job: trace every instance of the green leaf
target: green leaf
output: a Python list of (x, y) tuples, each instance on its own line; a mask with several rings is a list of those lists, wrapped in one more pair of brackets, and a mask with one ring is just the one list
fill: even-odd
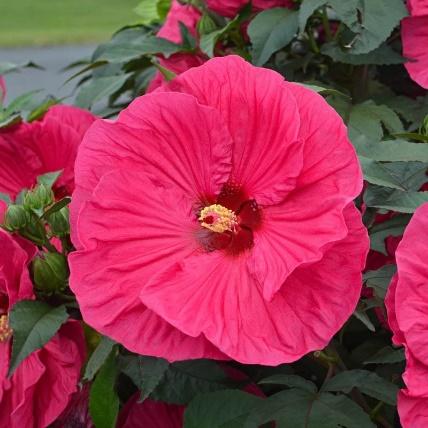
[(377, 162), (372, 159), (367, 158), (363, 156), (359, 156), (360, 161), (364, 175), (364, 179), (370, 183), (374, 184), (388, 187), (396, 189), (405, 190), (401, 185), (398, 179), (391, 175), (387, 169), (381, 163)]
[(53, 204), (50, 208), (45, 211), (41, 217), (42, 218), (49, 218), (50, 215), (61, 210), (61, 209), (65, 207), (71, 203), (71, 198), (69, 197), (64, 197), (64, 198)]
[(399, 363), (405, 361), (405, 355), (404, 348), (394, 349), (390, 346), (386, 346), (367, 359), (365, 360), (363, 364), (390, 364)]
[(89, 404), (89, 411), (96, 428), (113, 428), (116, 426), (116, 422), (119, 409), (119, 399), (115, 391), (115, 386), (117, 371), (115, 356), (115, 350), (112, 351), (101, 368), (93, 383), (90, 391)]
[(363, 54), (353, 54), (350, 49), (341, 49), (336, 43), (326, 43), (321, 48), (321, 53), (330, 57), (335, 61), (347, 64), (358, 65), (370, 64), (379, 65), (385, 65), (400, 64), (405, 62), (405, 59), (398, 53), (393, 50), (389, 45), (383, 44), (369, 53)]
[(355, 309), (353, 315), (367, 327), (369, 331), (374, 332), (376, 331), (375, 327), (371, 321), (369, 317), (362, 306), (363, 305), (358, 305), (360, 306)]
[(184, 428), (241, 428), (243, 420), (253, 407), (262, 399), (256, 396), (237, 390), (224, 390), (200, 395), (193, 399), (187, 407), (184, 416)]
[(402, 215), (398, 216), (395, 216), (381, 223), (375, 224), (370, 230), (370, 249), (380, 252), (385, 255), (388, 254), (385, 247), (385, 239), (389, 236), (398, 236), (402, 235), (410, 219), (410, 217), (406, 215)]
[(7, 62), (1, 62), (0, 65), (0, 75), (3, 75), (11, 72), (20, 71), (20, 69), (25, 68), (35, 68), (40, 70), (44, 70), (44, 68), (37, 64), (31, 61), (28, 61), (30, 62), (19, 64), (18, 64)]
[(307, 391), (296, 389), (291, 389), (279, 392), (258, 403), (248, 415), (244, 428), (257, 428), (261, 425), (270, 421), (276, 421), (276, 428), (329, 428), (336, 427), (357, 428), (374, 428), (375, 426), (370, 420), (369, 416), (355, 403), (343, 395), (335, 395), (328, 393), (313, 394)]
[[(349, 137), (353, 142), (362, 136), (364, 136), (370, 140), (377, 141), (381, 140), (383, 136), (383, 124), (391, 133), (400, 132), (403, 130), (402, 124), (397, 114), (391, 109), (383, 105), (377, 105), (372, 101), (366, 101), (366, 102), (353, 106), (349, 115), (348, 127)], [(372, 157), (366, 154), (359, 153), (367, 157), (372, 158)]]
[(339, 90), (332, 88), (328, 88), (313, 84), (297, 82), (293, 82), (296, 84), (304, 87), (320, 94), (324, 96), (330, 95), (334, 95), (340, 97), (342, 97), (348, 100), (352, 99), (347, 95), (344, 93), (339, 91)]
[(392, 264), (387, 264), (378, 269), (365, 272), (363, 276), (363, 282), (364, 280), (367, 286), (374, 289), (377, 296), (384, 298), (388, 287), (394, 274), (396, 273), (396, 266)]
[(359, 138), (354, 138), (353, 143), (359, 155), (378, 161), (387, 162), (391, 162), (402, 161), (406, 162), (413, 161), (428, 163), (428, 144), (416, 143), (412, 143), (400, 140), (390, 140), (379, 142), (369, 141), (361, 137)]
[(134, 12), (141, 17), (140, 22), (143, 24), (148, 25), (159, 20), (159, 17), (157, 5), (157, 0), (141, 0), (139, 4), (134, 8)]
[(362, 54), (367, 53), (373, 50), (386, 40), (393, 30), (399, 23), (401, 19), (408, 15), (407, 10), (402, 0), (362, 0), (362, 9), (360, 9), (362, 21), (360, 25), (360, 29), (355, 38), (352, 47), (353, 54)]
[(248, 28), (248, 32), (252, 45), (252, 49), (253, 63), (259, 67), (268, 61), (272, 54), (281, 49), (291, 42), (298, 30), (298, 12), (283, 8), (272, 8), (259, 13), (251, 22)]
[(22, 361), (33, 352), (43, 347), (55, 334), (68, 317), (66, 309), (64, 305), (57, 307), (52, 307), (44, 302), (32, 300), (22, 300), (15, 304), (12, 309), (9, 316), (9, 324), (13, 331), (13, 338), (12, 351), (8, 376), (11, 376)]
[[(170, 364), (161, 381), (151, 395), (153, 399), (175, 404), (186, 404), (192, 400), (197, 394), (226, 389), (228, 380), (224, 372), (215, 361), (205, 360), (192, 360), (190, 361), (183, 361)], [(174, 384), (174, 388), (170, 387)]]
[(58, 170), (60, 171), (50, 172), (46, 173), (37, 177), (37, 182), (38, 184), (42, 184), (49, 188), (50, 190), (60, 176), (62, 174), (63, 170)]
[(428, 191), (423, 192), (394, 190), (378, 186), (369, 186), (364, 195), (364, 201), (367, 206), (405, 213), (413, 213), (419, 206), (428, 201)]
[(0, 200), (4, 201), (8, 205), (12, 203), (12, 201), (9, 195), (10, 194), (8, 194), (1, 192), (0, 193)]
[(98, 101), (111, 95), (121, 88), (129, 77), (131, 74), (118, 75), (95, 78), (80, 88), (75, 101), (76, 105), (83, 108), (89, 108)]
[(340, 392), (350, 393), (353, 388), (357, 388), (365, 394), (391, 405), (395, 405), (399, 388), (394, 384), (386, 380), (373, 372), (365, 370), (351, 370), (342, 372), (330, 379), (323, 385), (322, 390), (332, 392)]
[(51, 106), (55, 105), (60, 101), (55, 98), (50, 96), (48, 96), (42, 103), (35, 108), (28, 114), (26, 119), (28, 123), (39, 119), (43, 117), (46, 112), (48, 111)]
[(91, 381), (104, 363), (111, 352), (115, 343), (114, 341), (107, 337), (103, 336), (100, 341), (97, 347), (92, 354), (86, 365), (85, 372), (82, 380)]
[(258, 382), (260, 384), (272, 384), (285, 385), (289, 387), (305, 390), (309, 392), (316, 393), (317, 389), (316, 385), (312, 382), (307, 380), (301, 376), (293, 375), (283, 375), (279, 374), (277, 375), (273, 375)]
[(298, 18), (300, 31), (303, 32), (305, 29), (307, 21), (312, 14), (319, 8), (323, 6), (328, 3), (326, 2), (329, 0), (303, 0), (299, 11), (299, 16)]

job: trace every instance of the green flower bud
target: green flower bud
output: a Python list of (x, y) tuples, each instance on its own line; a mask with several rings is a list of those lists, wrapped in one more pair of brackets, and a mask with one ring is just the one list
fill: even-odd
[(69, 211), (68, 207), (64, 207), (59, 210), (49, 215), (48, 220), (52, 234), (56, 236), (62, 237), (68, 235), (70, 231), (69, 220)]
[(54, 201), (54, 195), (52, 190), (48, 187), (43, 184), (37, 186), (31, 191), (27, 192), (24, 199), (24, 207), (28, 208), (38, 212), (43, 210), (47, 206), (51, 205)]
[(30, 220), (30, 215), (26, 211), (23, 206), (11, 204), (8, 208), (5, 215), (4, 223), (7, 229), (12, 231), (16, 231), (26, 227)]
[(47, 239), (46, 234), (46, 230), (44, 225), (35, 214), (27, 213), (29, 220), (26, 226), (22, 229), (20, 229), (20, 234), (24, 237), (32, 241), (38, 245), (44, 245)]
[(56, 253), (42, 253), (33, 260), (33, 278), (37, 289), (50, 293), (64, 289), (67, 284), (69, 273), (69, 271), (66, 258), (62, 254)]

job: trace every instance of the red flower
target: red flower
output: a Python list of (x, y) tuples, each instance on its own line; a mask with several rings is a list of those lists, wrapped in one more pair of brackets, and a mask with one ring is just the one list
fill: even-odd
[[(250, 2), (247, 0), (207, 0), (206, 3), (209, 8), (220, 15), (227, 17), (234, 17), (243, 7)], [(285, 7), (289, 8), (293, 7), (293, 0), (253, 0), (252, 3), (253, 8), (255, 11), (259, 11), (276, 7)]]
[(0, 230), (0, 402), (1, 428), (21, 428), (25, 427), (44, 428), (51, 424), (63, 411), (76, 388), (84, 358), (84, 341), (82, 329), (77, 322), (71, 321), (62, 326), (58, 333), (41, 349), (34, 352), (23, 361), (10, 378), (7, 377), (13, 334), (8, 325), (8, 313), (12, 306), (19, 300), (33, 298), (32, 286), (28, 272), (27, 265), (35, 251), (35, 247), (23, 240), (16, 240), (6, 233)]
[[(197, 24), (201, 16), (201, 14), (198, 9), (190, 5), (182, 5), (177, 0), (173, 0), (172, 4), (165, 21), (163, 25), (157, 34), (158, 36), (178, 44), (182, 43), (182, 37), (179, 23), (184, 24), (188, 30), (190, 34), (198, 39), (197, 29)], [(159, 61), (160, 65), (178, 75), (190, 68), (198, 66), (202, 64), (206, 61), (206, 57), (201, 54), (178, 53), (172, 55), (168, 58), (160, 57)], [(147, 93), (151, 92), (165, 83), (165, 79), (161, 73), (157, 72), (147, 89)]]
[(72, 225), (77, 252), (70, 256), (71, 273), (70, 284), (78, 299), (84, 319), (95, 328), (138, 353), (165, 357), (170, 360), (205, 357), (224, 358), (223, 354), (242, 362), (272, 365), (296, 360), (311, 350), (323, 348), (354, 310), (361, 290), (361, 274), (368, 247), (367, 233), (352, 202), (363, 188), (360, 167), (341, 119), (319, 95), (299, 85), (285, 82), (280, 75), (270, 70), (254, 67), (236, 56), (214, 59), (177, 77), (167, 88), (169, 92), (158, 91), (139, 98), (123, 111), (116, 122), (97, 121), (86, 134), (76, 162), (76, 189), (71, 207)]
[(409, 59), (405, 66), (411, 78), (421, 86), (426, 89), (428, 89), (428, 3), (424, 0), (412, 0), (408, 2), (408, 6), (411, 16), (403, 19), (401, 23), (401, 30), (403, 49), (403, 56)]
[(403, 238), (396, 252), (397, 266), (398, 270), (389, 287), (387, 296), (385, 301), (388, 313), (388, 322), (394, 334), (393, 341), (396, 345), (404, 345), (406, 350), (407, 368), (403, 376), (407, 389), (400, 391), (398, 409), (403, 426), (413, 428), (424, 427), (428, 425), (428, 385), (426, 381), (428, 374), (428, 262), (426, 258), (428, 247), (428, 203), (417, 209), (404, 233)]
[(0, 192), (8, 193), (13, 199), (24, 188), (30, 188), (34, 186), (38, 176), (50, 172), (64, 170), (54, 187), (57, 196), (70, 195), (74, 187), (74, 163), (78, 147), (85, 132), (95, 119), (91, 113), (71, 106), (52, 106), (42, 120), (29, 123), (24, 123), (0, 130)]

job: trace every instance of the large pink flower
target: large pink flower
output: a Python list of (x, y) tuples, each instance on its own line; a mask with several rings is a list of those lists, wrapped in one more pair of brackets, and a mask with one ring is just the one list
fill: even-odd
[(396, 252), (397, 266), (398, 270), (389, 287), (387, 297), (385, 301), (388, 313), (388, 320), (391, 328), (394, 333), (393, 342), (397, 345), (404, 345), (406, 350), (407, 367), (403, 376), (407, 389), (400, 391), (398, 409), (403, 426), (411, 428), (422, 428), (428, 425), (428, 385), (426, 381), (428, 377), (428, 261), (426, 257), (428, 250), (428, 203), (417, 209), (405, 232)]
[[(243, 7), (249, 3), (249, 0), (206, 0), (207, 7), (220, 15), (227, 17), (234, 17)], [(293, 0), (252, 0), (252, 6), (255, 11), (259, 11), (276, 7), (293, 7)]]
[(32, 286), (29, 276), (27, 266), (30, 258), (34, 255), (35, 249), (32, 245), (22, 240), (18, 241), (5, 232), (0, 231), (0, 413), (1, 417), (0, 428), (20, 428), (24, 427), (43, 428), (51, 424), (63, 411), (76, 388), (84, 358), (84, 341), (82, 329), (77, 322), (71, 321), (62, 326), (59, 332), (41, 349), (34, 352), (23, 361), (11, 377), (7, 377), (13, 334), (8, 325), (8, 313), (12, 306), (19, 300), (33, 298)]
[(401, 30), (403, 49), (403, 56), (409, 59), (405, 66), (411, 78), (421, 86), (426, 89), (428, 89), (428, 2), (425, 0), (412, 0), (408, 2), (408, 6), (411, 16), (403, 19), (401, 23)]
[(39, 175), (60, 170), (64, 170), (54, 187), (57, 196), (70, 195), (74, 187), (74, 163), (78, 147), (85, 132), (95, 119), (91, 113), (72, 106), (58, 105), (50, 108), (42, 120), (29, 123), (24, 123), (0, 130), (0, 192), (8, 193), (13, 199), (24, 188), (30, 188), (34, 186)]
[(224, 358), (223, 354), (242, 362), (273, 365), (297, 359), (311, 350), (323, 348), (354, 310), (361, 290), (361, 274), (368, 248), (367, 235), (352, 201), (362, 189), (361, 171), (343, 122), (319, 95), (299, 85), (286, 82), (274, 71), (254, 67), (237, 56), (214, 59), (177, 77), (166, 89), (138, 98), (121, 114), (116, 122), (98, 121), (90, 128), (83, 141), (76, 163), (76, 188), (71, 206), (75, 245), (78, 251), (70, 256), (71, 286), (79, 301), (84, 318), (92, 326), (138, 353), (165, 357), (170, 360), (205, 357)]
[[(172, 4), (165, 21), (163, 25), (157, 34), (158, 36), (178, 44), (182, 43), (182, 36), (180, 26), (180, 22), (187, 28), (190, 34), (198, 39), (197, 28), (197, 24), (201, 16), (200, 11), (193, 6), (180, 4), (177, 0), (173, 0)], [(203, 64), (206, 60), (205, 56), (201, 54), (180, 53), (171, 55), (169, 58), (159, 57), (159, 64), (177, 75), (191, 68)], [(157, 72), (154, 78), (147, 88), (147, 92), (151, 92), (165, 83), (165, 79), (161, 73)]]

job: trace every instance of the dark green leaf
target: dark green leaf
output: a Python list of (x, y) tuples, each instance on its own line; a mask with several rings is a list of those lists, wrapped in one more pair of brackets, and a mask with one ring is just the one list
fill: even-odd
[(407, 132), (406, 133), (402, 133), (394, 134), (394, 137), (399, 138), (409, 139), (418, 141), (426, 143), (428, 143), (428, 136), (426, 135), (422, 135), (417, 133)]
[(22, 300), (15, 304), (12, 309), (9, 316), (9, 322), (13, 332), (13, 340), (12, 351), (8, 376), (12, 375), (21, 362), (30, 354), (44, 346), (55, 334), (64, 322), (67, 320), (68, 316), (65, 306), (53, 307), (41, 301), (29, 300)]
[(100, 341), (97, 347), (92, 354), (86, 366), (84, 375), (83, 380), (91, 381), (104, 363), (111, 352), (115, 343), (114, 341), (107, 337), (103, 336)]
[(380, 208), (403, 213), (413, 213), (419, 206), (428, 201), (428, 191), (423, 192), (409, 191), (402, 191), (376, 186), (370, 186), (364, 194), (364, 202), (370, 207)]
[(272, 384), (285, 385), (292, 388), (296, 388), (300, 389), (305, 390), (312, 393), (316, 393), (317, 389), (316, 385), (312, 382), (307, 380), (300, 376), (294, 375), (285, 375), (277, 374), (279, 375), (274, 375), (259, 381), (259, 384)]
[(268, 61), (272, 54), (286, 46), (294, 37), (298, 29), (298, 13), (285, 8), (268, 9), (258, 14), (251, 22), (248, 28), (248, 34), (252, 44), (253, 64), (260, 66)]
[(324, 96), (330, 95), (334, 95), (340, 97), (342, 97), (350, 101), (350, 97), (344, 93), (339, 91), (336, 89), (332, 88), (328, 88), (313, 84), (296, 82), (296, 84), (306, 87), (306, 88), (314, 91)]
[(357, 388), (365, 394), (391, 405), (395, 405), (398, 391), (398, 387), (392, 383), (377, 375), (376, 373), (365, 370), (350, 370), (338, 374), (325, 383), (322, 388), (323, 391), (337, 392), (339, 391), (349, 393), (353, 388)]
[(121, 88), (128, 78), (129, 78), (130, 74), (118, 75), (96, 78), (95, 78), (88, 83), (81, 87), (76, 97), (76, 105), (83, 108), (89, 108), (98, 101), (111, 95)]
[(101, 368), (93, 383), (90, 391), (89, 404), (89, 411), (96, 428), (113, 428), (116, 426), (116, 422), (119, 409), (119, 399), (115, 391), (115, 386), (117, 371), (115, 356), (115, 350), (112, 351)]
[(375, 332), (376, 331), (375, 327), (368, 316), (363, 307), (359, 307), (362, 305), (359, 305), (355, 310), (353, 314), (356, 318), (364, 324), (371, 332)]
[(364, 364), (392, 364), (401, 362), (405, 361), (405, 355), (404, 348), (394, 349), (390, 346), (386, 346), (370, 357), (364, 361)]
[(28, 61), (30, 62), (19, 64), (12, 63), (6, 62), (1, 62), (0, 65), (0, 75), (3, 75), (11, 72), (18, 71), (23, 68), (35, 68), (41, 70), (45, 69), (44, 68), (37, 64), (31, 61)]
[(380, 252), (385, 255), (388, 254), (385, 247), (385, 239), (389, 236), (399, 236), (403, 234), (404, 230), (408, 223), (411, 217), (404, 215), (399, 215), (401, 216), (396, 216), (381, 223), (374, 225), (370, 230), (370, 247), (374, 250)]
[(43, 213), (42, 218), (47, 218), (52, 214), (58, 211), (59, 211), (66, 206), (71, 203), (71, 198), (69, 197), (65, 197), (52, 205), (50, 208)]
[(405, 190), (400, 183), (399, 179), (394, 177), (382, 164), (378, 162), (360, 155), (359, 158), (362, 168), (364, 175), (364, 179), (370, 183), (396, 189)]
[(323, 6), (328, 3), (326, 2), (329, 0), (303, 0), (299, 11), (299, 19), (298, 17), (300, 31), (303, 32), (305, 29), (307, 21), (312, 14), (319, 8)]
[(258, 397), (238, 390), (225, 390), (200, 395), (193, 399), (186, 409), (184, 417), (184, 428), (238, 428), (242, 427), (242, 422), (251, 409), (262, 399)]
[(365, 272), (362, 279), (366, 282), (366, 286), (374, 289), (378, 297), (384, 298), (388, 287), (394, 274), (396, 273), (396, 266), (392, 264), (387, 264), (378, 269)]

